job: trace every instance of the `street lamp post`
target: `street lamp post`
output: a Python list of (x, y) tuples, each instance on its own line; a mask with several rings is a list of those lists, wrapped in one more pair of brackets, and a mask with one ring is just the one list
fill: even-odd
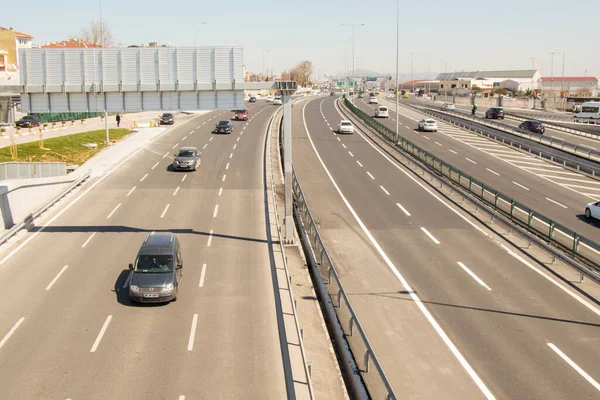
[(267, 49), (263, 50), (263, 63), (262, 70), (265, 81), (267, 80), (267, 72), (265, 70), (265, 54), (266, 52), (270, 52), (270, 49)]
[(554, 74), (553, 76), (554, 58), (554, 54), (559, 51), (557, 47), (555, 50), (550, 53), (551, 57), (551, 74), (550, 87), (551, 85), (550, 91), (552, 95), (554, 98), (555, 100), (555, 96), (553, 90), (553, 82)]
[(352, 40), (353, 44), (352, 53), (352, 79), (354, 79), (355, 71), (355, 28), (358, 27), (366, 25), (364, 23), (354, 24), (342, 23), (342, 26), (351, 26), (352, 28)]
[[(106, 93), (104, 93), (104, 88), (102, 87), (103, 100), (104, 106), (105, 133), (105, 140), (107, 145), (110, 141), (109, 134), (108, 121), (108, 117), (106, 99)], [(101, 39), (101, 53), (102, 65), (104, 65), (104, 33), (102, 17), (102, 0), (99, 0), (100, 17)]]
[(397, 0), (397, 19), (396, 24), (397, 22), (396, 47), (396, 56), (395, 87), (394, 89), (395, 93), (396, 104), (395, 102), (396, 114), (395, 140), (396, 144), (399, 142), (399, 98), (398, 94), (399, 74), (399, 13), (400, 0)]
[(447, 81), (448, 83), (447, 76), (447, 61), (441, 60), (439, 61), (443, 63), (444, 63), (445, 67), (444, 72), (444, 78), (446, 79), (446, 83), (444, 85), (444, 101), (447, 102)]
[(202, 22), (198, 22), (194, 23), (194, 47), (197, 47), (197, 25), (204, 25), (208, 23), (205, 21), (200, 21)]

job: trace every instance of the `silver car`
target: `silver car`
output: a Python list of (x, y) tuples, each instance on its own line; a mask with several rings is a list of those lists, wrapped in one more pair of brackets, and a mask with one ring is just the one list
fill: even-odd
[(200, 155), (199, 150), (195, 147), (181, 147), (178, 152), (174, 154), (173, 169), (177, 171), (178, 170), (191, 170), (196, 171), (200, 164)]
[(424, 119), (418, 122), (418, 130), (421, 131), (426, 131), (437, 132), (438, 128), (437, 123), (435, 120), (431, 119)]

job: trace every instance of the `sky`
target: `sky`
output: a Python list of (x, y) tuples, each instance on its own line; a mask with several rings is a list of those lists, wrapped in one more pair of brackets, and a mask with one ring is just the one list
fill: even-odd
[[(396, 1), (323, 0), (281, 1), (258, 0), (248, 1), (230, 0), (226, 2), (199, 0), (195, 1), (183, 0), (161, 1), (101, 0), (103, 21), (109, 26), (117, 42), (126, 45), (147, 43), (151, 41), (179, 46), (193, 46), (196, 31), (198, 46), (244, 46), (244, 62), (250, 72), (262, 72), (266, 67), (278, 74), (303, 60), (312, 60), (317, 76), (343, 72), (345, 63), (352, 69), (352, 28), (341, 24), (366, 24), (356, 28), (354, 46), (355, 68), (384, 73), (395, 72), (396, 36)], [(479, 1), (475, 0), (441, 1), (400, 1), (399, 48), (399, 71), (404, 76), (409, 76), (411, 69), (411, 52), (413, 77), (423, 77), (445, 71), (445, 60), (449, 71), (532, 69), (532, 56), (536, 67), (545, 76), (551, 76), (551, 52), (555, 51), (553, 76), (562, 76), (563, 52), (566, 76), (600, 76), (600, 45), (597, 20), (600, 10), (600, 0), (581, 0), (577, 2), (528, 0)], [(19, 2), (6, 2), (2, 7), (0, 25), (32, 34), (36, 45), (65, 39), (100, 18), (100, 1), (63, 0), (59, 3), (42, 0), (29, 0), (26, 13)], [(195, 25), (206, 20), (206, 25)]]

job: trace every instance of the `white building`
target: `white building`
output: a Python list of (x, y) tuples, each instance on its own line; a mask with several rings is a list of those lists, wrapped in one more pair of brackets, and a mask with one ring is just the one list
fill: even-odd
[(540, 87), (547, 96), (554, 96), (559, 97), (563, 91), (566, 97), (576, 97), (599, 96), (599, 80), (595, 77), (566, 77), (556, 76), (554, 77), (540, 77)]
[(450, 94), (453, 89), (458, 88), (469, 89), (475, 85), (483, 89), (505, 88), (509, 90), (520, 91), (518, 90), (526, 91), (532, 89), (536, 89), (540, 75), (537, 70), (508, 70), (506, 71), (481, 71), (461, 72), (445, 73), (439, 74), (435, 81), (440, 81), (440, 89), (442, 93), (446, 89)]

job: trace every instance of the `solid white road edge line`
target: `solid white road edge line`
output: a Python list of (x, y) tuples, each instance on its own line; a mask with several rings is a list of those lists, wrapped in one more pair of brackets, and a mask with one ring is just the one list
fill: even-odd
[(211, 246), (213, 234), (214, 230), (211, 229), (209, 233), (208, 241), (207, 243), (207, 247), (210, 247)]
[[(378, 148), (368, 139), (359, 131), (355, 131), (376, 151), (382, 156), (396, 168), (408, 177), (433, 197), (474, 228), (487, 237), (490, 235), (485, 231), (456, 210), (449, 204), (437, 195), (434, 193), (421, 182), (419, 181), (386, 155), (383, 151)], [(336, 103), (336, 109), (339, 115), (342, 115)]]
[(411, 216), (411, 215), (401, 204), (397, 203), (396, 204), (407, 216)]
[(464, 357), (421, 301), (381, 247), (356, 213), (333, 178), (331, 174), (325, 165), (317, 150), (307, 127), (305, 116), (305, 109), (308, 102), (304, 105), (302, 113), (304, 125), (307, 135), (315, 153), (330, 180), (345, 204), (371, 243), (383, 259), (388, 267), (401, 283), (425, 317), (456, 358), (485, 396), (488, 399), (496, 399)]
[(56, 276), (48, 285), (45, 290), (47, 291), (51, 289), (52, 287), (64, 272), (68, 267), (68, 265), (65, 265)]
[(187, 351), (192, 351), (195, 339), (196, 329), (197, 326), (198, 314), (194, 314), (191, 327), (189, 340), (188, 342)]
[(588, 374), (574, 362), (565, 354), (552, 343), (547, 343), (547, 345), (567, 363), (581, 375), (585, 379), (597, 390), (600, 391), (600, 384), (596, 381)]
[(109, 315), (106, 320), (101, 329), (90, 351), (92, 353), (96, 351), (99, 345), (101, 340), (105, 333), (108, 327), (108, 326), (112, 319), (112, 315)]
[(203, 287), (204, 285), (205, 276), (207, 265), (205, 262), (202, 266), (200, 279), (199, 283), (199, 287)]
[(457, 262), (458, 265), (474, 279), (478, 283), (485, 288), (490, 291), (492, 290), (487, 284), (472, 272), (465, 264), (461, 262)]
[(436, 244), (440, 244), (440, 243), (426, 228), (422, 227), (420, 229)]
[(93, 232), (87, 240), (82, 244), (81, 248), (85, 248), (96, 234), (98, 232)]
[(19, 326), (21, 325), (25, 318), (26, 317), (21, 317), (17, 322), (11, 329), (4, 337), (0, 342), (0, 350), (4, 345), (14, 333)]
[(559, 282), (553, 279), (544, 272), (516, 253), (503, 244), (500, 246), (505, 249), (508, 253), (535, 272), (536, 272), (550, 282), (562, 290), (581, 304), (600, 317), (600, 309), (599, 309), (577, 294), (569, 289)]

